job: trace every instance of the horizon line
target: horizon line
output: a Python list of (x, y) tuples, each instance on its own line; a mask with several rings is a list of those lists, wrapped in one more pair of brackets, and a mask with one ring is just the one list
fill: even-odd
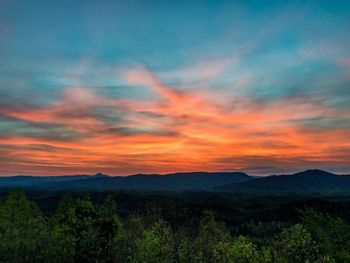
[(164, 176), (174, 174), (182, 174), (205, 173), (243, 173), (249, 176), (254, 177), (262, 177), (275, 176), (292, 175), (303, 172), (310, 171), (315, 171), (315, 170), (329, 173), (342, 176), (343, 175), (350, 175), (349, 172), (342, 173), (332, 172), (326, 169), (313, 168), (311, 169), (299, 170), (292, 172), (282, 173), (260, 174), (251, 174), (241, 170), (233, 171), (196, 171), (180, 172), (158, 173), (136, 173), (124, 175), (112, 175), (101, 172), (98, 172), (94, 174), (82, 173), (65, 174), (57, 175), (59, 174), (54, 175), (42, 174), (43, 175), (37, 174), (38, 175), (30, 174), (24, 174), (6, 175), (0, 174), (0, 177), (55, 177), (72, 176), (70, 177), (79, 176), (89, 176), (93, 177), (96, 176), (119, 177), (127, 177), (141, 175), (153, 175)]

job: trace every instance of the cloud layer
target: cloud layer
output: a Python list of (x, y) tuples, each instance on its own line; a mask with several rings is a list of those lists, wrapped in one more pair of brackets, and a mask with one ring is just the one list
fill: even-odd
[(83, 87), (66, 87), (58, 99), (42, 107), (22, 106), (0, 107), (1, 120), (8, 122), (7, 133), (0, 137), (1, 151), (1, 166), (4, 173), (16, 173), (21, 170), (30, 173), (55, 173), (89, 172), (102, 170), (114, 174), (127, 174), (135, 172), (163, 172), (197, 170), (247, 170), (257, 173), (261, 173), (306, 168), (311, 166), (338, 169), (346, 168), (350, 153), (348, 109), (330, 107), (324, 102), (305, 95), (292, 96), (267, 102), (245, 95), (234, 95), (226, 94), (226, 98), (212, 99), (202, 90), (193, 91), (180, 90), (165, 84), (152, 72), (143, 67), (120, 70), (117, 76), (127, 85), (133, 88), (152, 91), (154, 97), (150, 100), (111, 98), (99, 94), (91, 88)]

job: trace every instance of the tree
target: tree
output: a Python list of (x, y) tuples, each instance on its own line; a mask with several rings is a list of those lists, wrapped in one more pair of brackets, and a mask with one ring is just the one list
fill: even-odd
[(39, 262), (43, 259), (46, 248), (47, 233), (45, 228), (44, 219), (37, 205), (27, 199), (23, 191), (19, 190), (13, 190), (8, 196), (6, 200), (1, 206), (0, 221), (0, 258), (1, 262)]
[(73, 199), (69, 196), (65, 196), (61, 201), (56, 212), (48, 223), (49, 233), (49, 248), (47, 253), (46, 260), (53, 263), (57, 262), (74, 262), (77, 237), (76, 229), (77, 219), (75, 208), (75, 203)]
[(192, 240), (189, 235), (188, 232), (183, 229), (182, 229), (175, 231), (174, 236), (175, 258), (176, 262), (181, 263), (190, 263), (195, 262), (196, 257), (194, 249)]
[(134, 257), (133, 253), (134, 253), (136, 245), (136, 240), (139, 239), (145, 229), (143, 217), (140, 214), (136, 213), (131, 213), (126, 219), (123, 224), (125, 231), (125, 246), (126, 252), (129, 258)]
[(109, 195), (105, 200), (99, 207), (98, 211), (99, 221), (99, 243), (100, 248), (98, 257), (105, 262), (125, 262), (125, 252), (126, 254), (124, 243), (124, 233), (121, 221), (118, 215), (117, 210), (117, 206), (113, 196)]
[(288, 262), (292, 263), (299, 262), (314, 262), (317, 258), (319, 251), (316, 242), (312, 238), (310, 233), (305, 229), (303, 225), (299, 224), (295, 224), (289, 228), (282, 231), (279, 236), (276, 245), (278, 259), (282, 260), (282, 262)]
[(221, 242), (226, 242), (230, 239), (230, 235), (228, 231), (221, 225), (215, 221), (214, 213), (206, 211), (204, 214), (203, 218), (201, 219), (198, 234), (194, 242), (194, 246), (196, 253), (196, 257), (202, 262), (213, 262), (214, 258), (214, 248)]
[(227, 263), (233, 262), (238, 263), (256, 263), (261, 262), (259, 254), (256, 246), (245, 237), (239, 236), (238, 238), (232, 241), (222, 242), (218, 243), (214, 248), (214, 262)]
[(350, 262), (350, 226), (343, 220), (339, 218), (333, 217), (319, 213), (311, 209), (301, 211), (301, 217), (303, 224), (307, 230), (311, 233), (312, 237), (316, 240), (323, 255), (333, 258), (338, 262)]
[(336, 262), (332, 257), (328, 256), (319, 256), (321, 257), (314, 262), (317, 263), (336, 263)]
[(77, 220), (75, 235), (76, 236), (75, 253), (75, 262), (95, 262), (98, 255), (99, 248), (98, 235), (98, 218), (94, 206), (90, 200), (88, 196), (77, 200), (76, 209), (75, 208)]
[(164, 221), (160, 220), (154, 226), (149, 229), (144, 230), (141, 236), (135, 241), (135, 245), (134, 250), (132, 257), (132, 262), (143, 263), (155, 263), (153, 262), (162, 263), (168, 263), (173, 262), (174, 256), (173, 258), (174, 247), (172, 235), (171, 230)]

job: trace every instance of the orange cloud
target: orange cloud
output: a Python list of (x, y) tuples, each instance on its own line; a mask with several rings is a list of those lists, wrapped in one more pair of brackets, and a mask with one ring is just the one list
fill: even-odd
[(59, 125), (77, 132), (79, 136), (71, 140), (36, 138), (29, 136), (0, 136), (0, 161), (2, 173), (15, 174), (21, 171), (38, 174), (77, 173), (90, 173), (101, 171), (112, 174), (126, 174), (140, 172), (167, 172), (197, 170), (232, 170), (249, 169), (253, 166), (264, 167), (275, 167), (280, 170), (305, 168), (325, 165), (336, 168), (349, 161), (350, 152), (337, 150), (336, 159), (333, 155), (334, 149), (350, 149), (350, 143), (348, 139), (349, 127), (321, 127), (322, 121), (348, 117), (349, 112), (328, 107), (321, 102), (303, 96), (287, 98), (266, 103), (259, 102), (248, 96), (228, 97), (220, 104), (215, 100), (198, 92), (180, 91), (162, 83), (153, 73), (145, 69), (123, 71), (122, 77), (127, 84), (151, 89), (159, 96), (151, 101), (127, 100), (109, 98), (99, 95), (84, 87), (76, 87), (65, 89), (60, 100), (41, 108), (0, 108), (0, 114), (33, 123), (44, 123)]

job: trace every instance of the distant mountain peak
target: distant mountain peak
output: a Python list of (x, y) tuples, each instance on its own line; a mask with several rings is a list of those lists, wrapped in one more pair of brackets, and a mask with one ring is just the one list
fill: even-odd
[(97, 173), (93, 176), (96, 177), (107, 177), (109, 176), (105, 174), (98, 172), (100, 173)]
[(335, 174), (325, 171), (317, 169), (310, 169), (308, 170), (294, 174), (294, 176), (336, 176)]

